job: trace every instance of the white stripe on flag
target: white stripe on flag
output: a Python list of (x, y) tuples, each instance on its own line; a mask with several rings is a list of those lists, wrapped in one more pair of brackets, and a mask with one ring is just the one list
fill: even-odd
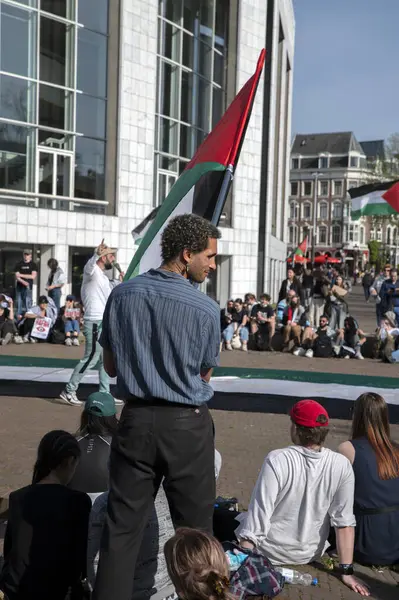
[(139, 274), (143, 273), (154, 267), (154, 265), (160, 265), (162, 261), (161, 256), (161, 236), (170, 219), (181, 214), (192, 213), (195, 187), (195, 184), (187, 193), (178, 204), (167, 220), (163, 224), (156, 234), (140, 261), (139, 268)]
[(369, 205), (378, 204), (383, 204), (387, 202), (381, 197), (387, 190), (381, 190), (379, 191), (375, 191), (365, 195), (352, 199), (352, 212), (361, 211), (365, 206)]

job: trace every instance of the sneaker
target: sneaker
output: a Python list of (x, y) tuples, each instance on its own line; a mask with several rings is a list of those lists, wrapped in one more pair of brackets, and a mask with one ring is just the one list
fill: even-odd
[(65, 345), (68, 346), (72, 346), (72, 342), (71, 337), (70, 339), (69, 337), (65, 339)]
[(19, 344), (23, 344), (24, 342), (23, 338), (21, 336), (17, 335), (15, 336), (14, 337), (14, 343)]
[(311, 348), (309, 349), (305, 352), (305, 357), (309, 358), (313, 358), (314, 354), (312, 349)]
[(248, 350), (247, 342), (242, 342), (242, 346), (241, 350), (244, 352), (247, 352)]
[(226, 342), (226, 350), (228, 351), (232, 351), (232, 346), (230, 342)]
[(126, 403), (124, 401), (120, 399), (114, 398), (115, 404), (117, 406), (122, 406)]
[(30, 343), (35, 344), (37, 343), (37, 340), (36, 339), (31, 337), (30, 340), (29, 338)]
[(13, 338), (13, 334), (9, 332), (10, 333), (7, 333), (1, 343), (2, 343), (3, 346), (6, 345), (11, 342), (12, 338)]
[(356, 359), (364, 360), (364, 358), (360, 350), (357, 350), (355, 356)]
[(304, 356), (305, 354), (305, 349), (300, 347), (298, 347), (293, 350), (293, 355), (298, 356)]
[(345, 355), (344, 358), (345, 359), (350, 359), (350, 356), (349, 355)]
[(29, 334), (26, 334), (23, 338), (23, 343), (29, 343)]
[(72, 343), (73, 346), (80, 346), (80, 343), (78, 337), (74, 337), (76, 338), (73, 338)]
[(64, 389), (60, 394), (60, 399), (64, 401), (66, 403), (71, 405), (80, 406), (82, 405), (82, 403), (77, 397), (76, 393), (74, 392), (68, 392)]

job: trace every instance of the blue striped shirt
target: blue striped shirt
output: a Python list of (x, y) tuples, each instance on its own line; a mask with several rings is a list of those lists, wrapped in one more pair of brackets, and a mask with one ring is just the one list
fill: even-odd
[(106, 305), (102, 326), (101, 345), (112, 352), (117, 374), (116, 397), (126, 400), (134, 396), (144, 399), (157, 398), (169, 401), (198, 405), (207, 402), (213, 395), (212, 387), (201, 378), (200, 371), (218, 366), (220, 343), (220, 309), (217, 303), (198, 290), (181, 275), (160, 269), (153, 269), (116, 287), (112, 292)]

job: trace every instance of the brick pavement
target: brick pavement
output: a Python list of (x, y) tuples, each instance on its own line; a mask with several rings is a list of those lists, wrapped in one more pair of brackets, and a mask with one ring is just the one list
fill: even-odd
[[(212, 410), (216, 428), (216, 445), (222, 455), (223, 463), (218, 486), (218, 493), (229, 496), (236, 495), (244, 506), (248, 504), (251, 492), (259, 472), (264, 456), (272, 449), (290, 444), (288, 417), (283, 415)], [(30, 482), (37, 444), (44, 433), (53, 428), (63, 428), (71, 432), (76, 430), (79, 417), (79, 409), (37, 398), (2, 397), (0, 401), (0, 496)], [(317, 568), (316, 576), (320, 579), (320, 585), (314, 588), (287, 587), (284, 595), (290, 600), (332, 600), (336, 598), (351, 600), (356, 596), (348, 590), (332, 575)], [(365, 568), (363, 579), (372, 586), (374, 598), (382, 600), (398, 599), (397, 576), (388, 571), (379, 574)], [(332, 420), (330, 432), (327, 445), (334, 449), (349, 436), (350, 422), (341, 420)], [(392, 427), (394, 439), (399, 443), (399, 424)], [(303, 569), (313, 573), (312, 568), (307, 566)]]

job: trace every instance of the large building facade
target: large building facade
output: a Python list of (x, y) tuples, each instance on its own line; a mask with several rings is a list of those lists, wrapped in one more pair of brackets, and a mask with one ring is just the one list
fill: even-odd
[(385, 254), (394, 264), (398, 264), (398, 228), (393, 219), (374, 219), (364, 217), (354, 222), (351, 218), (351, 202), (347, 190), (384, 177), (382, 166), (385, 160), (383, 140), (359, 142), (352, 132), (326, 134), (299, 134), (294, 137), (291, 153), (291, 162), (288, 231), (288, 247), (291, 252), (307, 235), (310, 242), (309, 257), (314, 239), (315, 243), (315, 255), (327, 255), (341, 259), (347, 266), (349, 272), (366, 265), (369, 258), (368, 242), (373, 239), (381, 242)]
[(235, 179), (221, 222), (223, 231), (216, 275), (207, 282), (207, 292), (223, 304), (229, 296), (239, 296), (248, 291), (276, 291), (285, 268), (287, 197), (294, 41), (294, 18), (292, 0), (0, 0), (0, 289), (12, 293), (14, 282), (13, 270), (23, 248), (33, 247), (34, 259), (40, 266), (35, 294), (43, 293), (48, 274), (47, 259), (54, 256), (67, 274), (68, 283), (64, 291), (78, 293), (84, 264), (103, 236), (109, 245), (118, 248), (118, 262), (126, 269), (135, 251), (131, 232), (155, 206), (162, 202), (200, 143), (217, 122), (237, 91), (254, 72), (260, 48), (267, 48), (266, 72), (260, 83)]

